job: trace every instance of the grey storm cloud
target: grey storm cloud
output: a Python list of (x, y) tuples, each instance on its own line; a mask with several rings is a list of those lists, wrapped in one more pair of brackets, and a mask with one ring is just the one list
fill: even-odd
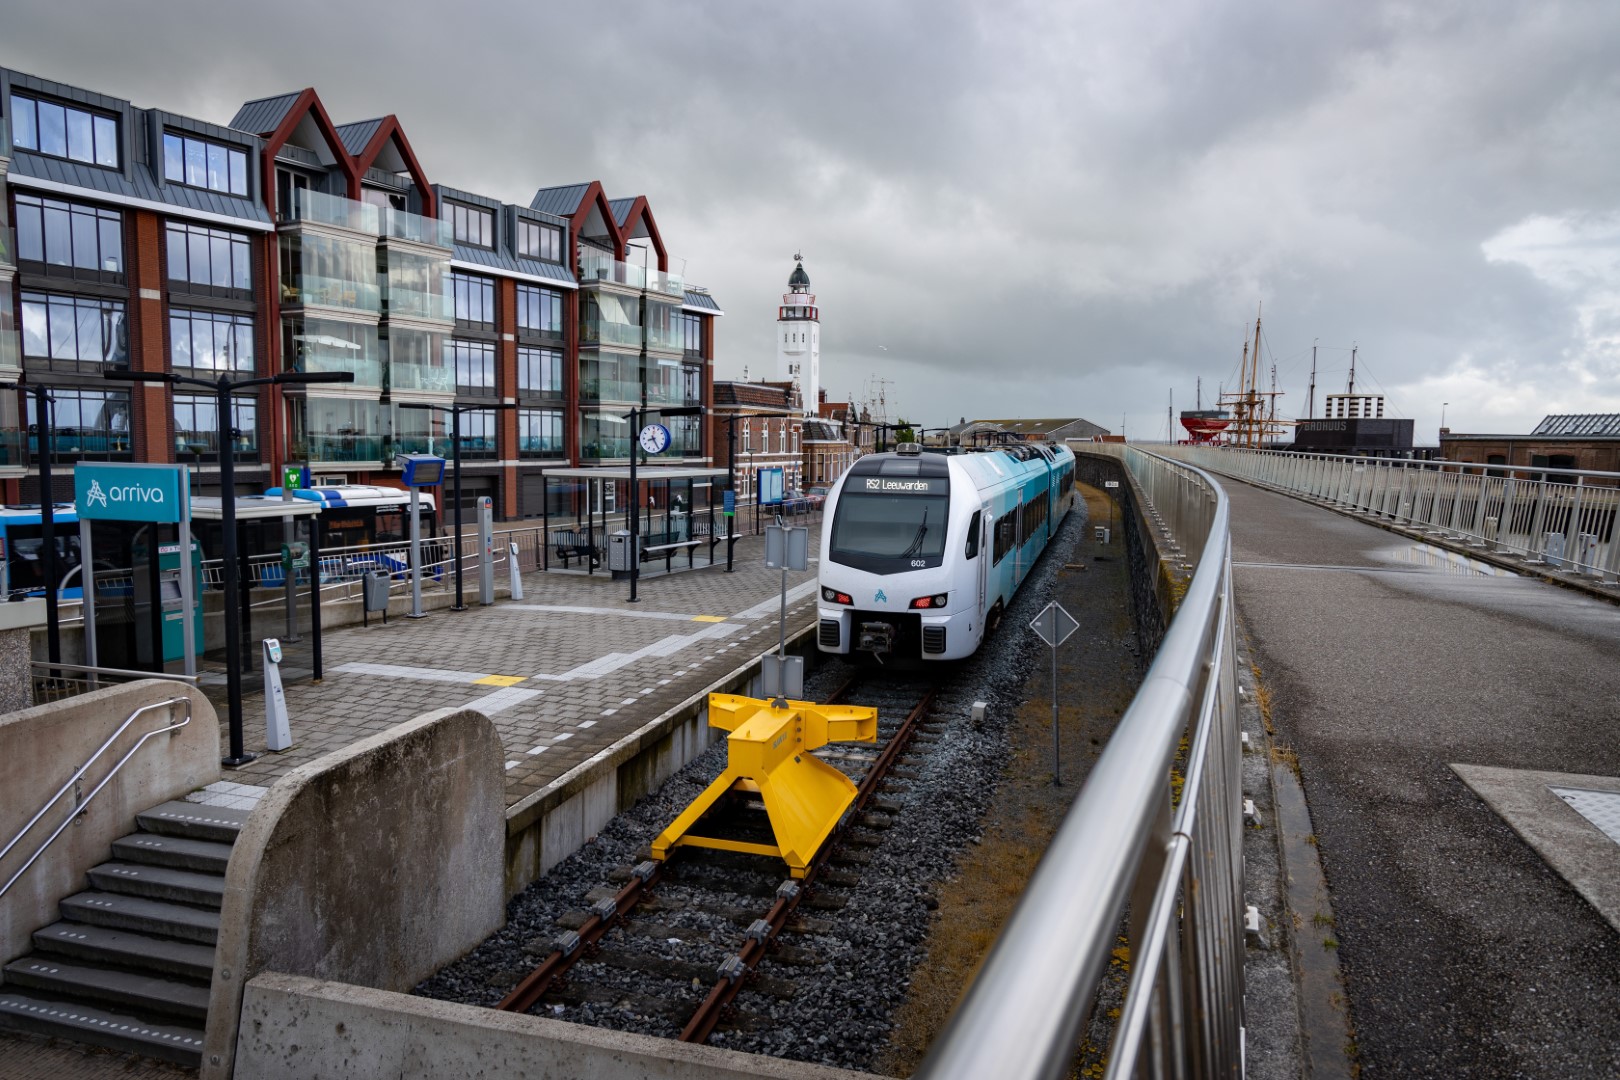
[(12, 9), (0, 34), (0, 64), (220, 122), (246, 99), (313, 84), (339, 122), (396, 113), (432, 180), (521, 203), (539, 186), (600, 178), (613, 196), (644, 194), (689, 279), (710, 287), (727, 311), (717, 338), (721, 377), (773, 370), (775, 309), (796, 251), (803, 252), (823, 309), (823, 384), (837, 397), (887, 381), (891, 409), (931, 425), (966, 415), (1080, 415), (1143, 438), (1162, 434), (1171, 393), (1178, 409), (1232, 381), (1257, 305), (1265, 303), (1264, 365), (1275, 365), (1285, 415), (1303, 413), (1312, 343), (1318, 340), (1318, 394), (1342, 388), (1351, 344), (1358, 345), (1358, 386), (1378, 389), (1432, 441), (1443, 401), (1457, 430), (1525, 430), (1547, 411), (1620, 411), (1620, 65), (1620, 6), (1595, 2), (1308, 3), (1171, 0), (1157, 4), (928, 2), (508, 4), (352, 6), (288, 1), (269, 11), (184, 0), (158, 5), (93, 1)]

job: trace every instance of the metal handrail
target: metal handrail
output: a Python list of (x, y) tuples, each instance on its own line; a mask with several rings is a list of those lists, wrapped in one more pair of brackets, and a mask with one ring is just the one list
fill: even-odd
[[(1241, 793), (1227, 499), (1210, 475), (1133, 447), (1101, 446), (1092, 452), (1120, 460), (1136, 482), (1142, 511), (1163, 523), (1198, 565), (1141, 686), (1061, 825), (973, 983), (916, 1075), (922, 1077), (994, 1076), (1027, 1080), (1068, 1076), (1085, 1019), (1109, 964), (1127, 905), (1131, 908), (1132, 980), (1109, 1054), (1109, 1077), (1133, 1074), (1231, 1076), (1241, 1075), (1242, 1012)], [(1170, 777), (1184, 733), (1189, 743), (1186, 780), (1177, 799)]]
[(136, 680), (147, 679), (176, 682), (191, 686), (198, 686), (199, 676), (116, 668), (110, 667), (80, 665), (62, 662), (56, 662), (33, 660), (31, 666), (35, 672), (43, 670), (76, 672), (97, 675), (105, 675), (132, 679)]
[(180, 696), (137, 708), (69, 779), (56, 794), (44, 804), (34, 816), (0, 852), (0, 858), (4, 858), (27, 834), (83, 777), (88, 770), (125, 730), (140, 716), (153, 710), (185, 705), (185, 719), (176, 724), (144, 733), (75, 809), (39, 847), (27, 861), (0, 889), (0, 898), (6, 893), (89, 804), (142, 746), (152, 737), (177, 730), (189, 724), (192, 718), (190, 697)]

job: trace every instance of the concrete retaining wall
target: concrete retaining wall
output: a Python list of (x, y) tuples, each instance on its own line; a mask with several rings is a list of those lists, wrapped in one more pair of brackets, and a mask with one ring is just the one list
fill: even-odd
[(332, 1076), (351, 1080), (396, 1080), (401, 1077), (501, 1078), (591, 1078), (595, 1080), (872, 1080), (872, 1075), (607, 1030), (269, 972), (252, 979), (245, 994), (236, 1080), (321, 1080)]
[(1071, 442), (1070, 447), (1076, 451), (1076, 475), (1079, 480), (1101, 490), (1105, 481), (1120, 481), (1120, 486), (1115, 490), (1121, 506), (1121, 533), (1130, 570), (1130, 590), (1138, 645), (1139, 663), (1144, 670), (1151, 662), (1190, 578), (1190, 573), (1179, 569), (1179, 561), (1161, 548), (1156, 533), (1141, 512), (1141, 493), (1139, 485), (1117, 459), (1107, 456), (1092, 456)]
[[(406, 990), (483, 941), (503, 924), (502, 842), (505, 807), (503, 754), (498, 734), (488, 719), (475, 711), (443, 709), (423, 715), (289, 772), (263, 797), (237, 840), (227, 874), (202, 1070), (205, 1079), (230, 1076), (244, 984), (263, 970), (277, 970), (385, 990)], [(316, 1075), (295, 1070), (265, 1075)]]
[[(662, 785), (668, 778), (726, 733), (708, 727), (707, 699), (710, 692), (756, 695), (759, 691), (760, 662), (757, 656), (714, 684), (632, 732), (510, 808), (507, 813), (505, 886), (508, 897), (516, 894), (575, 851), (617, 815)], [(820, 653), (814, 648), (815, 623), (788, 638), (788, 651), (805, 656), (807, 669), (812, 669)]]
[[(135, 830), (134, 815), (220, 779), (219, 721), (211, 704), (198, 691), (170, 682), (146, 679), (0, 716), (0, 845), (7, 844), (136, 709), (178, 697), (189, 703), (191, 721), (176, 731), (150, 738), (24, 876), (0, 900), (0, 961), (7, 962), (29, 951), (32, 932), (58, 919), (58, 901), (86, 887), (86, 870), (109, 859), (111, 842)], [(146, 713), (108, 747), (78, 787), (79, 797), (87, 797), (144, 733), (166, 727), (186, 716), (186, 704)], [(61, 823), (72, 817), (77, 800), (71, 792), (0, 861), (0, 886), (4, 885)]]

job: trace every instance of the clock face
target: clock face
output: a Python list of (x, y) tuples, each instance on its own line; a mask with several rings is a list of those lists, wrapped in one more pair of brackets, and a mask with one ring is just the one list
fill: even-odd
[(667, 428), (659, 424), (650, 424), (643, 428), (639, 436), (640, 445), (648, 454), (660, 454), (670, 445), (670, 434)]

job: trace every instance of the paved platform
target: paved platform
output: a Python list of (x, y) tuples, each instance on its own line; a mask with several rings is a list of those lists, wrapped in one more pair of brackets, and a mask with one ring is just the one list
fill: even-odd
[[(326, 631), (323, 643), (324, 680), (285, 688), (295, 747), (281, 754), (266, 753), (263, 693), (244, 695), (244, 746), (262, 756), (226, 776), (242, 784), (267, 786), (293, 768), (432, 709), (470, 705), (487, 713), (499, 730), (507, 756), (507, 806), (515, 803), (777, 643), (782, 573), (764, 566), (764, 537), (744, 537), (738, 540), (732, 574), (721, 565), (643, 579), (637, 604), (628, 602), (629, 584), (606, 573), (532, 573), (524, 576), (524, 599), (456, 612), (441, 609), (420, 620), (390, 616), (389, 622)], [(788, 633), (815, 621), (815, 574), (820, 531), (812, 528), (810, 570), (788, 574)], [(209, 686), (208, 691), (221, 715), (222, 747), (229, 747), (224, 686)]]

